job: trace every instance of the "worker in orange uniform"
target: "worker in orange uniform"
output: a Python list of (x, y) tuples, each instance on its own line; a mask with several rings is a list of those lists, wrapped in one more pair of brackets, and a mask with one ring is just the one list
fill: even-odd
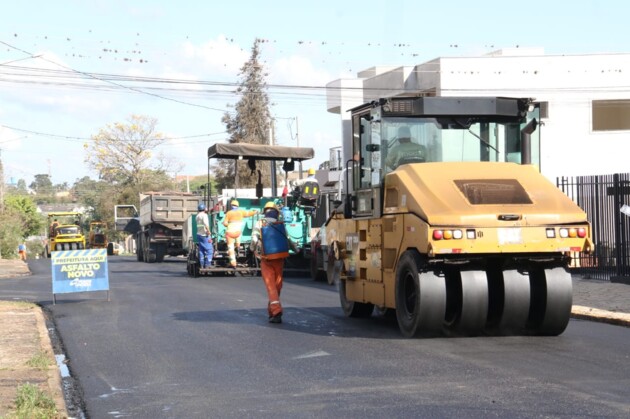
[(228, 247), (228, 254), (231, 267), (236, 268), (237, 265), (235, 248), (240, 247), (240, 239), (243, 228), (243, 222), (244, 218), (250, 217), (258, 213), (258, 210), (244, 210), (239, 208), (239, 202), (234, 199), (230, 203), (231, 208), (226, 214), (223, 224), (226, 228), (225, 234)]
[(18, 252), (20, 259), (21, 260), (26, 261), (27, 258), (26, 253), (26, 245), (22, 243), (21, 242), (18, 246)]
[(282, 307), (280, 301), (280, 294), (283, 283), (283, 273), (284, 261), (289, 255), (289, 248), (298, 254), (299, 250), (295, 244), (288, 239), (285, 227), (283, 222), (279, 220), (279, 211), (274, 202), (270, 201), (264, 206), (262, 219), (258, 221), (252, 233), (252, 247), (256, 255), (260, 260), (261, 274), (264, 281), (268, 296), (268, 314), (270, 323), (282, 323)]

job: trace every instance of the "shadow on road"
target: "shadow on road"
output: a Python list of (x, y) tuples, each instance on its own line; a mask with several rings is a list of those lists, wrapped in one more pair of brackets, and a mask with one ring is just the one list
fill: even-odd
[(393, 339), (401, 339), (395, 317), (376, 315), (367, 319), (354, 319), (343, 316), (339, 307), (284, 307), (283, 324), (268, 324), (267, 309), (189, 311), (172, 313), (173, 318), (177, 321), (200, 322), (216, 322), (238, 324), (247, 324), (289, 332), (303, 333), (312, 335), (348, 338)]

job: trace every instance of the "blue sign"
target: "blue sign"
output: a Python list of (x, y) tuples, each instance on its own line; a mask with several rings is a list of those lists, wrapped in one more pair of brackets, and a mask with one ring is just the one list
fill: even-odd
[(106, 249), (92, 249), (88, 250), (60, 251), (54, 251), (51, 254), (52, 272), (52, 282), (53, 294), (109, 290), (107, 256)]

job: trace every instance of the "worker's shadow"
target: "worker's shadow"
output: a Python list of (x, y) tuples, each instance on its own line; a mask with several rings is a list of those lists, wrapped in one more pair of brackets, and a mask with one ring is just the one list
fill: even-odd
[(283, 311), (283, 319), (281, 324), (269, 324), (267, 308), (238, 310), (194, 311), (176, 312), (172, 314), (173, 318), (178, 321), (201, 322), (215, 322), (254, 325), (289, 332), (294, 332), (320, 336), (358, 338), (395, 339), (401, 338), (394, 315), (375, 315), (371, 318), (359, 319), (345, 317), (338, 307), (285, 307)]

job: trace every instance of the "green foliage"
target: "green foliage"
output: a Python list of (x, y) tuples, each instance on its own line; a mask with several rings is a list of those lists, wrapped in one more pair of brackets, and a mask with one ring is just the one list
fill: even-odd
[[(241, 67), (239, 75), (241, 80), (237, 92), (241, 97), (234, 107), (235, 111), (231, 113), (225, 113), (222, 120), (230, 137), (229, 143), (238, 143), (269, 144), (270, 119), (270, 103), (267, 93), (267, 85), (265, 79), (267, 74), (263, 72), (263, 66), (260, 62), (260, 49), (261, 39), (255, 39), (249, 60)], [(217, 186), (221, 189), (235, 187), (247, 188), (255, 186), (258, 181), (257, 173), (252, 174), (245, 161), (219, 160), (215, 167), (215, 174)], [(258, 163), (257, 168), (261, 173), (263, 184), (270, 185), (270, 165)]]
[(40, 351), (28, 360), (26, 363), (29, 367), (34, 368), (40, 370), (44, 370), (48, 369), (49, 365), (51, 364), (50, 360), (50, 356), (47, 352)]
[(3, 209), (0, 213), (0, 253), (3, 258), (17, 258), (17, 246), (21, 243), (23, 243), (25, 238), (32, 235), (40, 235), (44, 228), (45, 222), (41, 215), (37, 213), (37, 209), (35, 204), (30, 196), (21, 195), (10, 192), (4, 198)]
[(17, 394), (15, 401), (15, 411), (6, 416), (9, 419), (48, 419), (61, 418), (62, 416), (58, 411), (52, 398), (46, 394), (34, 384), (26, 383), (18, 387)]
[(19, 217), (19, 221), (22, 232), (23, 230), (22, 239), (32, 235), (36, 235), (40, 234), (45, 224), (45, 222), (41, 215), (37, 212), (37, 208), (35, 203), (30, 196), (11, 194), (5, 197), (4, 204), (5, 210), (13, 210)]
[(34, 181), (30, 184), (30, 188), (34, 190), (38, 195), (53, 195), (53, 185), (50, 178), (47, 174), (35, 174)]
[(27, 255), (28, 258), (34, 258), (38, 255), (43, 256), (44, 254), (44, 242), (39, 238), (36, 238), (26, 241)]
[[(208, 179), (207, 175), (201, 175), (192, 177), (187, 180), (180, 181), (177, 186), (177, 190), (184, 192), (198, 193), (199, 195), (203, 195), (205, 190), (207, 192), (207, 185)], [(210, 190), (216, 195), (216, 183), (212, 177), (210, 179)]]
[(0, 213), (0, 255), (6, 259), (12, 259), (17, 258), (17, 248), (23, 237), (22, 220), (20, 214), (14, 209), (6, 209)]

